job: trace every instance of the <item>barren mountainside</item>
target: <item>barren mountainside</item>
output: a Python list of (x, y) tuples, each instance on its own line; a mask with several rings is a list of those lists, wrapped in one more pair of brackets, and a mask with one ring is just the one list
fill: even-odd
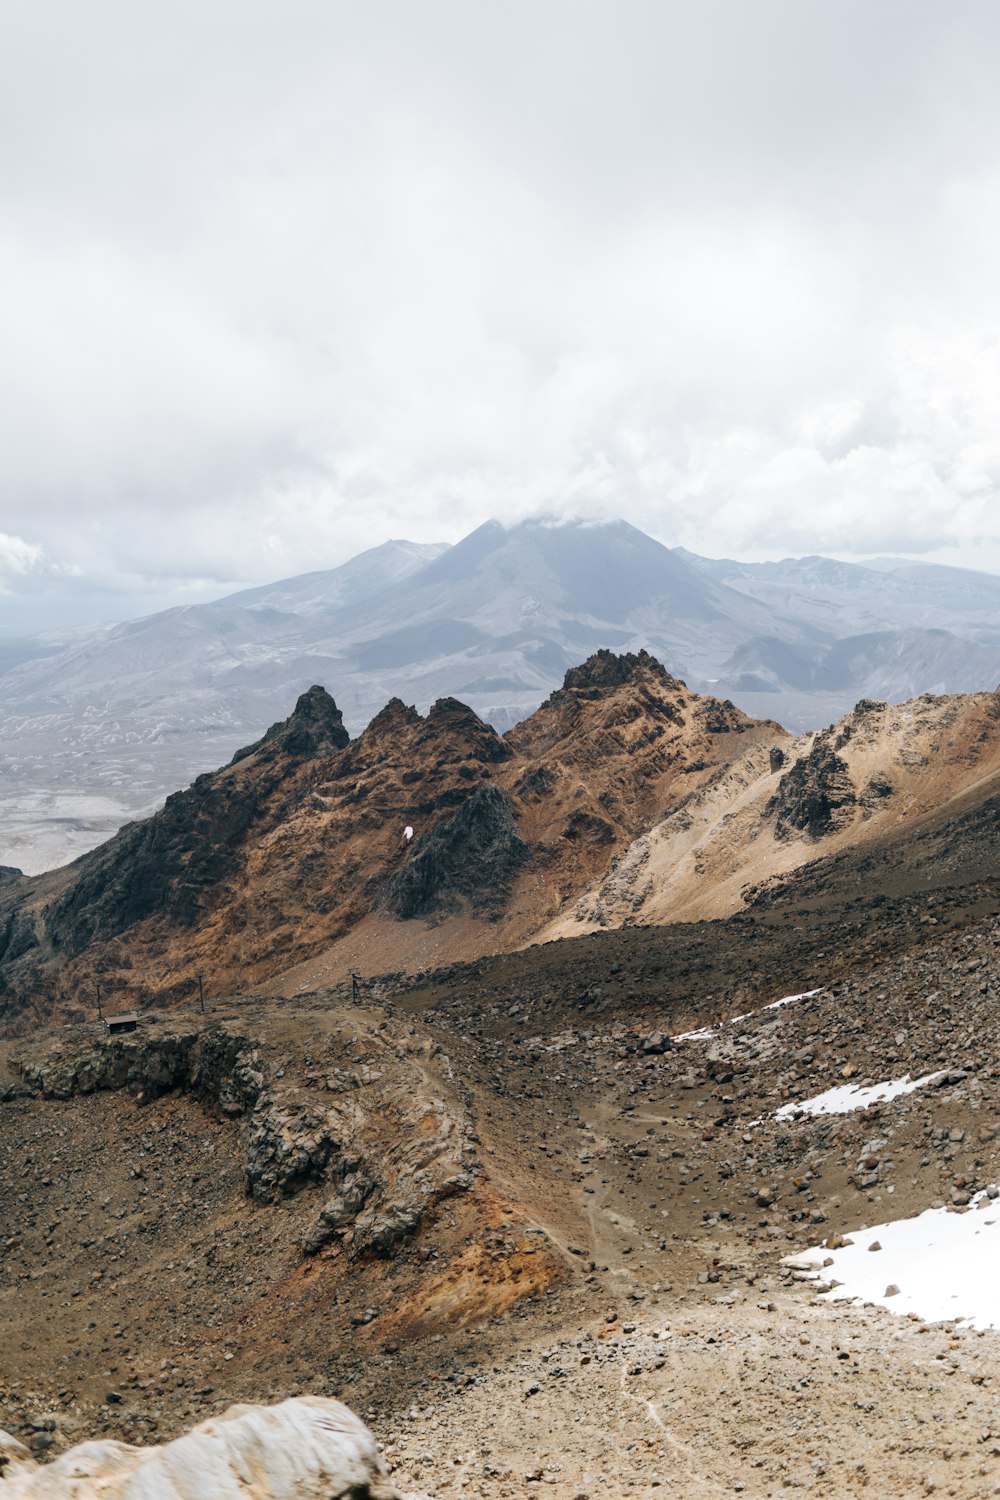
[[(741, 909), (807, 865), (836, 856), (857, 861), (873, 850), (895, 848), (898, 865), (914, 859), (920, 835), (961, 818), (992, 824), (991, 802), (1000, 792), (1000, 694), (984, 693), (941, 698), (926, 695), (900, 706), (864, 701), (834, 727), (778, 747), (751, 746), (673, 807), (613, 862), (606, 878), (545, 932), (545, 937), (629, 922), (658, 922), (721, 917)], [(958, 840), (969, 860), (980, 853), (971, 827)]]
[(152, 818), (126, 827), (107, 843), (65, 869), (3, 886), (3, 993), (8, 1014), (30, 1002), (41, 1010), (91, 1008), (99, 980), (117, 1007), (190, 995), (198, 972), (211, 989), (251, 988), (335, 946), (368, 921), (385, 930), (402, 925), (459, 923), (464, 944), (482, 952), (518, 946), (603, 875), (610, 858), (744, 747), (786, 741), (778, 725), (753, 722), (730, 704), (695, 696), (645, 653), (618, 657), (601, 651), (575, 670), (532, 718), (504, 738), (455, 699), (439, 699), (425, 716), (393, 699), (356, 740), (349, 740), (334, 701), (319, 687), (302, 696), (292, 716), (214, 775), (203, 775)]
[(456, 699), (441, 699), (424, 715), (394, 698), (353, 741), (330, 694), (316, 686), (301, 697), (293, 713), (221, 769), (171, 797), (155, 817), (125, 827), (112, 840), (62, 871), (0, 882), (0, 990), (8, 1026), (36, 1015), (82, 1016), (93, 1012), (99, 983), (110, 1010), (178, 1003), (195, 994), (199, 978), (210, 995), (267, 988), (293, 994), (337, 983), (355, 970), (364, 975), (414, 971), (602, 928), (720, 918), (772, 900), (788, 882), (833, 859), (848, 883), (879, 866), (883, 883), (919, 863), (952, 869), (955, 820), (970, 878), (982, 878), (1000, 779), (1000, 698), (995, 694), (919, 699), (897, 707), (865, 701), (827, 731), (794, 739), (773, 722), (751, 720), (729, 702), (694, 694), (649, 655), (599, 652), (577, 668), (532, 716), (502, 736)]
[(35, 873), (67, 863), (133, 818), (149, 816), (169, 791), (222, 764), (316, 681), (332, 686), (349, 733), (357, 734), (395, 695), (425, 711), (442, 697), (457, 697), (501, 733), (533, 712), (573, 666), (598, 648), (650, 652), (698, 691), (731, 700), (754, 718), (772, 718), (801, 733), (842, 717), (861, 696), (897, 702), (924, 692), (951, 693), (991, 689), (1000, 681), (999, 580), (986, 574), (890, 561), (861, 566), (812, 557), (757, 564), (714, 562), (665, 545), (623, 521), (552, 523), (536, 519), (509, 525), (488, 521), (451, 547), (392, 540), (339, 566), (119, 624), (87, 626), (0, 646), (0, 862)]
[[(943, 1323), (909, 1310), (916, 1272), (896, 1254), (887, 1224), (941, 1203), (932, 1220), (994, 1251), (1000, 1159), (997, 976), (1000, 900), (997, 881), (846, 910), (834, 882), (785, 921), (778, 908), (721, 922), (615, 930), (451, 967), (414, 985), (391, 981), (356, 1003), (345, 988), (293, 999), (230, 997), (143, 1020), (135, 1035), (107, 1036), (94, 1021), (0, 1042), (0, 1202), (6, 1209), (0, 1272), (0, 1426), (41, 1462), (38, 1493), (84, 1437), (159, 1444), (236, 1403), (337, 1394), (371, 1425), (406, 1500), (678, 1494), (696, 1500), (734, 1493), (762, 1500), (793, 1488), (821, 1497), (947, 1493), (974, 1500), (996, 1488), (998, 1335), (964, 1323), (977, 1307), (955, 1266), (942, 1266)], [(819, 1282), (785, 1263), (811, 1246), (827, 1266), (853, 1245), (875, 1282), (864, 1306), (830, 1301), (834, 1271)], [(843, 1112), (817, 1112), (832, 1088)]]
[[(648, 656), (600, 653), (573, 671), (532, 718), (502, 737), (454, 698), (421, 715), (396, 699), (353, 741), (331, 696), (315, 687), (259, 741), (64, 872), (0, 880), (7, 1038), (0, 1040), (0, 1206), (0, 1430), (40, 1491), (86, 1436), (159, 1444), (237, 1402), (339, 1395), (371, 1424), (406, 1500), (659, 1494), (772, 1496), (792, 1487), (820, 1496), (990, 1493), (1000, 1446), (993, 1432), (1000, 1346), (959, 1267), (946, 1262), (935, 1277), (937, 1327), (892, 1236), (934, 1203), (933, 1222), (992, 1252), (1000, 1193), (996, 838), (1000, 820), (997, 695), (921, 700), (896, 708), (865, 701), (831, 730), (799, 738), (690, 691)], [(840, 1258), (856, 1250), (874, 1280), (862, 1306), (834, 1302)], [(136, 1032), (108, 1035), (92, 1016), (97, 981), (109, 1011), (141, 1006)], [(372, 960), (359, 996), (342, 979), (363, 952)], [(733, 914), (684, 922), (700, 902)]]

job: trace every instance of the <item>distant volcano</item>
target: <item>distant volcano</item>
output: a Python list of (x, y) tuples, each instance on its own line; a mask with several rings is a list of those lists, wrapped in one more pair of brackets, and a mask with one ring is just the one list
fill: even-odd
[(755, 717), (776, 718), (793, 730), (821, 726), (841, 716), (865, 695), (894, 701), (926, 691), (947, 692), (992, 688), (1000, 681), (1000, 579), (955, 570), (882, 563), (868, 567), (814, 558), (759, 564), (707, 560), (663, 545), (624, 521), (502, 524), (493, 519), (453, 546), (396, 540), (372, 549), (341, 566), (111, 627), (78, 632), (71, 643), (24, 641), (0, 661), (0, 707), (4, 728), (0, 863), (35, 871), (57, 865), (91, 847), (129, 817), (147, 813), (170, 791), (225, 760), (286, 712), (289, 700), (319, 681), (332, 690), (349, 732), (356, 734), (395, 696), (423, 711), (440, 698), (458, 697), (501, 733), (531, 713), (579, 661), (598, 650), (649, 651), (692, 688), (731, 699)]

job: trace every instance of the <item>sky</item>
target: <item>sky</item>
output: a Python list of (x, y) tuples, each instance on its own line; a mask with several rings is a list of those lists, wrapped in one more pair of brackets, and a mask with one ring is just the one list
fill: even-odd
[(454, 541), (491, 516), (623, 517), (665, 542), (711, 556), (910, 555), (1000, 571), (1000, 7), (991, 0), (529, 0), (349, 0), (174, 0), (158, 7), (117, 0), (4, 0), (0, 51), (0, 630), (33, 630), (132, 615), (337, 563), (389, 537)]

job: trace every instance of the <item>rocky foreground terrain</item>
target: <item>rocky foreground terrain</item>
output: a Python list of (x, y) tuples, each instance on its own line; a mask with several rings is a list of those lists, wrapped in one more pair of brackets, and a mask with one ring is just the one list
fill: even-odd
[(21, 1441), (0, 1430), (0, 1491), (6, 1500), (139, 1500), (243, 1500), (251, 1494), (274, 1500), (402, 1500), (400, 1493), (389, 1481), (371, 1432), (343, 1404), (325, 1397), (291, 1398), (272, 1406), (237, 1405), (164, 1445), (128, 1445), (112, 1440), (82, 1442), (42, 1465)]
[[(409, 1496), (690, 1496), (1000, 1494), (1000, 1306), (984, 1313), (975, 1279), (944, 1267), (932, 1324), (917, 1306), (917, 1272), (893, 1257), (891, 1226), (930, 1209), (988, 1249), (1000, 1214), (1000, 875), (1000, 699), (994, 694), (859, 707), (830, 731), (800, 739), (687, 689), (649, 657), (597, 653), (526, 722), (501, 737), (460, 703), (443, 699), (424, 717), (395, 701), (354, 741), (329, 695), (316, 687), (260, 741), (67, 870), (32, 880), (0, 874), (0, 1329), (0, 1424), (42, 1464), (90, 1436), (159, 1445), (235, 1403), (340, 1396), (373, 1428), (399, 1490)], [(844, 1252), (859, 1246), (877, 1272), (866, 1302), (836, 1301)], [(107, 1012), (138, 1006), (136, 1029), (112, 1036), (94, 1016), (99, 982)]]
[[(954, 1320), (933, 1325), (879, 1308), (830, 1303), (782, 1262), (792, 1252), (939, 1204), (989, 1223), (1000, 1163), (999, 889), (989, 880), (855, 907), (790, 894), (751, 919), (605, 932), (412, 978), (383, 976), (353, 1001), (345, 988), (291, 998), (241, 997), (143, 1018), (136, 1033), (108, 1039), (92, 1024), (6, 1041), (0, 1054), (0, 1195), (5, 1233), (0, 1271), (0, 1423), (44, 1458), (89, 1435), (161, 1442), (236, 1400), (274, 1401), (299, 1393), (341, 1396), (371, 1425), (403, 1493), (482, 1496), (775, 1495), (796, 1488), (823, 1495), (1000, 1494), (1000, 1334), (964, 1326), (963, 1287), (955, 1286)], [(872, 1083), (932, 1076), (916, 1091), (842, 1115), (814, 1116), (794, 1107), (835, 1085)]]

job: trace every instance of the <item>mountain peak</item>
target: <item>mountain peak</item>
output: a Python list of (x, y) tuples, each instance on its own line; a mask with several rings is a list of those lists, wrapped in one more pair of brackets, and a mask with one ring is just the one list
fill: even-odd
[(386, 704), (371, 720), (365, 732), (368, 736), (398, 733), (420, 722), (421, 717), (413, 705), (407, 705), (399, 696), (393, 696)]
[(285, 720), (276, 722), (265, 733), (261, 740), (237, 752), (233, 759), (233, 763), (265, 749), (272, 754), (277, 752), (300, 758), (328, 753), (344, 748), (351, 738), (343, 725), (343, 716), (332, 696), (321, 685), (313, 685), (299, 696), (292, 714)]
[(453, 737), (456, 747), (474, 747), (475, 754), (484, 761), (499, 762), (508, 758), (510, 753), (505, 741), (470, 707), (454, 697), (448, 696), (437, 700), (431, 705), (426, 718), (426, 725), (437, 734), (445, 734)]
[(579, 666), (569, 669), (565, 675), (562, 692), (599, 689), (614, 689), (642, 678), (652, 678), (669, 686), (681, 687), (685, 685), (670, 675), (659, 661), (643, 648), (637, 653), (628, 652), (619, 654), (602, 647)]

